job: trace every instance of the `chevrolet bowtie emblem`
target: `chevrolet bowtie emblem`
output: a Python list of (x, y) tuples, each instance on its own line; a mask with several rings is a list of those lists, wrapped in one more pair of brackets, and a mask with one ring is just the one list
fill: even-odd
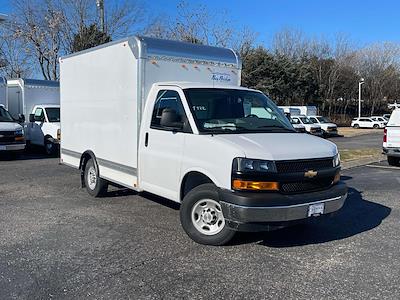
[(310, 170), (304, 173), (304, 176), (308, 178), (312, 178), (316, 176), (318, 173), (319, 172), (312, 170)]

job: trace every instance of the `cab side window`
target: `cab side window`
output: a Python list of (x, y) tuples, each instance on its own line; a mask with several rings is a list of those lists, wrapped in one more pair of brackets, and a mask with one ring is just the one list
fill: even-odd
[(36, 109), (34, 113), (34, 120), (39, 122), (43, 122), (45, 121), (44, 110), (41, 108), (36, 108)]
[(190, 126), (182, 104), (181, 99), (177, 91), (170, 90), (161, 90), (158, 94), (155, 103), (152, 115), (151, 128), (155, 129), (187, 132), (191, 132)]
[(310, 120), (315, 124), (319, 123), (317, 122), (319, 121), (315, 118), (311, 117)]

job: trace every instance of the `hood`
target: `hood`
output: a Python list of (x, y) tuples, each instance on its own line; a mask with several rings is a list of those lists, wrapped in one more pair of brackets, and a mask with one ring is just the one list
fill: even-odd
[(255, 159), (276, 160), (287, 160), (306, 159), (332, 157), (337, 154), (337, 147), (333, 143), (314, 136), (298, 133), (257, 133), (255, 134), (223, 134), (214, 136), (219, 140), (232, 145), (244, 152), (246, 157)]
[(22, 126), (17, 123), (11, 122), (0, 122), (0, 131), (14, 131), (18, 129), (22, 129)]

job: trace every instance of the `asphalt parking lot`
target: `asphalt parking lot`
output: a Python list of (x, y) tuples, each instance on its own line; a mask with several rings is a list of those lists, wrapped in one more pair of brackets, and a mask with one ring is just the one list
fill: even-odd
[(383, 135), (383, 130), (376, 130), (376, 132), (368, 134), (358, 136), (350, 137), (332, 137), (328, 139), (333, 142), (337, 145), (339, 149), (348, 149), (371, 148), (376, 148), (381, 149), (382, 145)]
[(151, 195), (139, 195), (127, 190), (111, 190), (106, 198), (93, 199), (80, 186), (78, 171), (58, 164), (58, 159), (33, 154), (21, 160), (0, 162), (0, 298), (34, 299), (67, 298), (137, 299), (192, 298), (196, 299), (217, 298), (339, 299), (350, 298), (355, 299), (376, 298), (398, 299), (400, 292), (400, 224), (399, 220), (400, 202), (400, 169), (390, 168), (384, 162), (343, 171), (343, 178), (351, 189), (345, 206), (334, 218), (316, 219), (309, 224), (267, 233), (239, 234), (232, 245), (223, 247), (207, 247), (192, 242), (181, 229), (177, 204)]

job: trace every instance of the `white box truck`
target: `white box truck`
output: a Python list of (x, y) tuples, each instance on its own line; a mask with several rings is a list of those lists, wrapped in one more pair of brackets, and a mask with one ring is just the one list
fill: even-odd
[(383, 147), (383, 153), (387, 155), (388, 164), (392, 166), (396, 166), (400, 167), (400, 107), (394, 109), (384, 130)]
[(144, 37), (130, 37), (65, 57), (60, 59), (61, 117), (61, 163), (81, 170), (81, 183), (91, 195), (98, 196), (106, 192), (108, 184), (117, 184), (140, 192), (146, 191), (180, 203), (180, 219), (185, 232), (195, 241), (204, 244), (219, 245), (227, 243), (237, 231), (263, 231), (290, 225), (314, 216), (328, 215), (342, 208), (347, 194), (346, 185), (340, 181), (340, 161), (337, 147), (332, 143), (313, 136), (296, 133), (289, 121), (273, 102), (261, 92), (240, 87), (241, 65), (240, 59), (233, 50)]
[(13, 117), (18, 119), (23, 120), (26, 140), (29, 145), (43, 146), (47, 154), (51, 155), (57, 153), (59, 143), (60, 127), (60, 100), (59, 83), (55, 81), (24, 79), (7, 80), (7, 97), (6, 106)]

